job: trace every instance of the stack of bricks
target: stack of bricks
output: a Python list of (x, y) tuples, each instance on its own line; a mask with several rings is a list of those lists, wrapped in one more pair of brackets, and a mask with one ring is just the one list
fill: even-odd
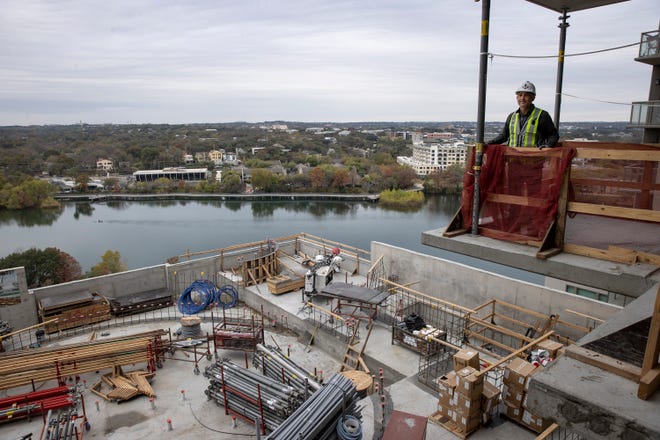
[(504, 384), (502, 392), (502, 397), (505, 407), (505, 413), (508, 418), (516, 422), (525, 426), (538, 433), (542, 432), (550, 425), (550, 421), (535, 414), (527, 408), (527, 394), (529, 383), (529, 378), (533, 375), (543, 370), (543, 366), (536, 366), (520, 358), (514, 358), (506, 367), (504, 373)]
[(437, 415), (449, 422), (444, 425), (459, 434), (466, 436), (475, 431), (484, 423), (488, 422), (497, 406), (500, 393), (498, 389), (489, 382), (484, 380), (484, 376), (478, 373), (480, 366), (478, 352), (465, 349), (458, 352), (454, 357), (454, 370), (441, 377), (438, 382), (438, 392), (439, 398)]

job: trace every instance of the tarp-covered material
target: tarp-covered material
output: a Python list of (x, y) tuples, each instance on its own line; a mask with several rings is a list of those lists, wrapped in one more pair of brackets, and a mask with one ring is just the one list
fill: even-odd
[[(497, 239), (522, 242), (542, 240), (553, 221), (556, 214), (563, 176), (576, 152), (575, 148), (563, 147), (540, 150), (536, 149), (522, 150), (500, 145), (488, 145), (485, 152), (483, 165), (479, 179), (480, 199), (479, 234)], [(464, 174), (461, 210), (465, 228), (471, 229), (474, 186), (474, 175), (470, 173)], [(471, 154), (467, 169), (471, 171), (474, 161), (474, 154)]]

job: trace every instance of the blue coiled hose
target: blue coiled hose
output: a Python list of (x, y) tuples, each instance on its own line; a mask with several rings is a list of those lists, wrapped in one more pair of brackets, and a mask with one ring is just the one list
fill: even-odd
[[(178, 308), (180, 312), (189, 315), (197, 314), (205, 309), (213, 303), (226, 309), (236, 306), (238, 299), (238, 293), (235, 287), (231, 285), (224, 285), (218, 288), (209, 280), (196, 280), (183, 292), (178, 301)], [(193, 299), (193, 295), (197, 296)]]
[(351, 415), (344, 415), (338, 419), (337, 427), (336, 431), (339, 439), (342, 440), (362, 440), (362, 429), (360, 420), (356, 417)]
[[(228, 309), (233, 307), (237, 305), (238, 299), (238, 293), (235, 287), (231, 285), (224, 285), (217, 289), (216, 294), (214, 301), (216, 305), (220, 306), (224, 309)], [(223, 300), (223, 293), (224, 297), (229, 296), (231, 299), (225, 303)]]
[[(178, 301), (178, 308), (181, 313), (192, 315), (201, 312), (213, 302), (217, 295), (217, 288), (210, 280), (196, 280), (187, 288), (183, 292)], [(195, 293), (198, 297), (193, 300), (192, 295)]]

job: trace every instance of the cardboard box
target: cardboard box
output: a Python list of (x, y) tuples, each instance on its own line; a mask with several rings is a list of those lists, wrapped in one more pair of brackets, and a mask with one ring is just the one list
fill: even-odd
[(451, 418), (456, 425), (457, 431), (467, 434), (471, 433), (479, 427), (481, 423), (481, 414), (464, 416), (454, 411)]
[(451, 395), (447, 393), (439, 393), (438, 404), (438, 405), (447, 407), (448, 408), (452, 406), (452, 395)]
[(513, 407), (522, 407), (525, 396), (525, 391), (517, 387), (512, 387), (505, 384), (502, 391), (502, 398), (505, 403)]
[(544, 370), (545, 368), (542, 366), (537, 366), (528, 377), (523, 388), (525, 392), (527, 392), (529, 388), (529, 385), (531, 381), (529, 378)]
[(497, 406), (499, 402), (499, 399), (501, 394), (499, 389), (494, 385), (486, 380), (485, 380), (483, 384), (483, 389), (481, 397), (482, 401), (481, 406), (484, 413), (488, 413), (490, 415)]
[(476, 350), (462, 349), (454, 355), (453, 360), (454, 370), (457, 371), (467, 367), (471, 367), (478, 371), (480, 369), (479, 354)]
[(459, 393), (455, 393), (451, 400), (452, 409), (464, 416), (479, 414), (481, 413), (481, 396), (475, 398), (471, 398), (463, 394)]
[(447, 417), (451, 418), (453, 413), (453, 410), (448, 406), (443, 405), (438, 403), (437, 408), (437, 412), (436, 414), (443, 417)]
[(551, 423), (549, 419), (545, 419), (537, 415), (536, 415), (525, 409), (523, 411), (520, 421), (526, 426), (539, 434), (549, 427)]
[(515, 387), (520, 389), (524, 389), (528, 377), (531, 375), (535, 368), (532, 364), (522, 359), (516, 357), (508, 363), (504, 371), (504, 383), (511, 387)]
[(542, 349), (548, 351), (552, 359), (556, 359), (559, 355), (559, 351), (564, 347), (562, 343), (546, 339), (537, 344), (536, 347), (538, 349)]
[(505, 409), (504, 413), (506, 417), (514, 421), (519, 422), (521, 419), (523, 411), (524, 411), (521, 407), (517, 407), (511, 406), (506, 402), (504, 402), (505, 406), (504, 404)]
[(438, 392), (441, 394), (447, 394), (451, 397), (454, 393), (457, 385), (457, 374), (453, 371), (451, 371), (445, 375), (441, 376), (438, 380)]
[(467, 367), (457, 371), (456, 373), (458, 380), (456, 391), (468, 397), (472, 400), (475, 400), (479, 398), (483, 390), (483, 376), (476, 374), (477, 372), (473, 367)]

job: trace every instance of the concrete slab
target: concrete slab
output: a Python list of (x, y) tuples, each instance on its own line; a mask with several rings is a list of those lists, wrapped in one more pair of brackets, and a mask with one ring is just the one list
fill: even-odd
[(635, 297), (640, 296), (660, 280), (657, 266), (641, 263), (629, 265), (564, 253), (559, 254), (545, 260), (536, 258), (536, 248), (469, 234), (464, 234), (451, 238), (443, 237), (445, 228), (422, 232), (421, 240), (423, 244), (521, 269), (551, 277), (573, 282), (578, 284), (591, 286), (613, 292)]
[(660, 394), (656, 393), (652, 398), (646, 401), (637, 398), (637, 390), (638, 384), (602, 369), (585, 364), (563, 355), (543, 371), (533, 376), (530, 383), (527, 403), (532, 410), (540, 415), (554, 419), (560, 426), (573, 430), (590, 439), (625, 439), (648, 440), (660, 438)]

